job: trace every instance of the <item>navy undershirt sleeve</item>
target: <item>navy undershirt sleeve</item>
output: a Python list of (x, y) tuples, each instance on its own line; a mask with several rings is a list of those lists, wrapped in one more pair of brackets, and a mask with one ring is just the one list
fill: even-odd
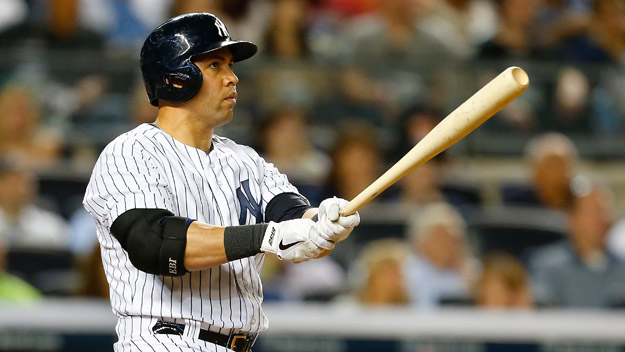
[(300, 218), (307, 210), (312, 208), (309, 201), (302, 195), (295, 193), (282, 193), (275, 196), (267, 205), (265, 215), (265, 221), (272, 221), (277, 222)]

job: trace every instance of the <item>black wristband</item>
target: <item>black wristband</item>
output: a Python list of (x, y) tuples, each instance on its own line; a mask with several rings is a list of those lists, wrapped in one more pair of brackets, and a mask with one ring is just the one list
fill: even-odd
[(257, 224), (255, 225), (230, 226), (225, 228), (224, 233), (224, 246), (227, 259), (231, 261), (256, 255), (261, 252), (261, 246), (268, 224)]

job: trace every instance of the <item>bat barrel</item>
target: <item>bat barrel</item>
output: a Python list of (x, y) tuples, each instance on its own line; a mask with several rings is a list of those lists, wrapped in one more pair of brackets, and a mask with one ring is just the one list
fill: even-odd
[(529, 78), (526, 72), (519, 67), (513, 66), (505, 70), (488, 83), (435, 126), (427, 135), (393, 166), (346, 205), (341, 211), (342, 215), (353, 214), (406, 174), (418, 166), (432, 158), (464, 137), (524, 92), (529, 85)]

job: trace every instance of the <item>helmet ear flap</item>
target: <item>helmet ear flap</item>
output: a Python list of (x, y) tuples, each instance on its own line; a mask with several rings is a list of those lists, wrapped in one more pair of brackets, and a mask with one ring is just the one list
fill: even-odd
[(202, 84), (202, 72), (196, 65), (191, 62), (187, 65), (185, 65), (184, 69), (178, 72), (173, 72), (162, 77), (163, 81), (163, 85), (161, 86), (157, 95), (161, 99), (176, 103), (187, 101), (194, 97), (199, 90)]
[(164, 81), (164, 82), (169, 89), (182, 89), (186, 85), (185, 81), (186, 83), (191, 77), (187, 74), (179, 72), (174, 72), (163, 77)]
[(196, 95), (202, 85), (203, 77), (201, 70), (197, 65), (190, 60), (188, 60), (187, 70), (180, 72), (175, 73), (176, 78), (182, 81), (183, 83), (181, 94), (179, 96), (181, 102), (189, 100)]
[(163, 76), (165, 85), (171, 89), (177, 88), (179, 89), (183, 87), (185, 83), (174, 75), (170, 75), (164, 77)]

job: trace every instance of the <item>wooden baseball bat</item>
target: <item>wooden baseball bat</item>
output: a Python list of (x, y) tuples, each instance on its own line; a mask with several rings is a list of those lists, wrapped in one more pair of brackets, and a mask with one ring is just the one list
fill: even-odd
[(394, 165), (375, 181), (355, 197), (340, 211), (341, 215), (348, 215), (352, 214), (375, 198), (386, 189), (412, 170), (432, 158), (464, 137), (524, 92), (529, 84), (529, 77), (523, 69), (515, 66), (508, 68), (488, 83), (447, 116), (438, 124), (418, 143), (403, 157)]

